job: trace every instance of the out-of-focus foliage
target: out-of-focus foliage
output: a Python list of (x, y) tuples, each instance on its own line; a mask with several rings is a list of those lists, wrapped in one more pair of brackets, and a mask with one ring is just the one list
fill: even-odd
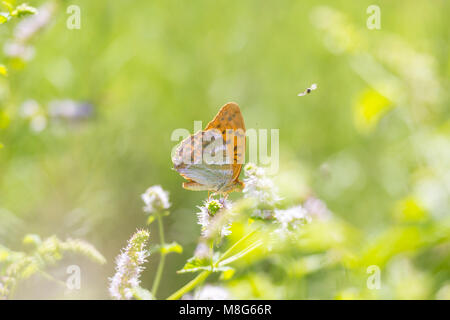
[[(0, 10), (0, 251), (29, 256), (18, 251), (26, 234), (39, 234), (44, 239), (80, 238), (90, 242), (110, 261), (100, 270), (89, 263), (81, 262), (83, 283), (76, 297), (108, 298), (108, 277), (114, 274), (114, 259), (136, 228), (147, 223), (139, 196), (150, 185), (160, 184), (171, 193), (172, 214), (164, 218), (167, 244), (154, 250), (180, 253), (167, 256), (158, 296), (166, 297), (194, 277), (190, 272), (176, 274), (193, 254), (201, 232), (195, 213), (207, 195), (181, 189), (181, 177), (171, 169), (170, 152), (177, 142), (170, 140), (174, 128), (186, 128), (192, 132), (194, 120), (208, 121), (226, 101), (235, 101), (240, 104), (247, 128), (280, 129), (280, 171), (273, 177), (285, 208), (306, 203), (311, 197), (323, 200), (332, 218), (307, 223), (294, 232), (296, 236), (271, 246), (263, 232), (254, 235), (266, 244), (206, 279), (225, 288), (229, 297), (275, 299), (378, 299), (450, 299), (450, 193), (449, 22), (445, 15), (450, 9), (449, 1), (378, 1), (381, 11), (381, 30), (369, 30), (366, 26), (368, 1), (202, 1), (198, 2), (162, 1), (93, 1), (31, 0), (27, 2), (38, 14), (23, 16), (19, 12), (22, 2), (10, 0)], [(42, 297), (42, 292), (50, 292), (49, 297), (65, 297), (53, 280), (37, 284), (31, 279), (18, 283), (13, 297)], [(247, 220), (233, 223), (230, 237), (220, 245), (225, 249), (249, 232)], [(81, 29), (67, 29), (67, 6), (77, 4), (81, 11)], [(141, 278), (143, 287), (149, 287), (157, 269), (158, 255), (152, 255)], [(369, 289), (368, 278), (374, 275), (372, 265), (380, 269), (380, 289)], [(312, 83), (318, 83), (318, 89), (304, 97), (296, 96)], [(56, 268), (49, 272), (63, 282), (67, 275)], [(153, 240), (158, 238), (157, 223), (149, 225)], [(192, 296), (207, 296), (201, 287)], [(233, 202), (242, 195), (232, 194)], [(134, 295), (148, 296), (146, 291)]]
[(42, 240), (38, 235), (32, 234), (28, 234), (23, 238), (23, 243), (29, 250), (25, 252), (17, 252), (0, 245), (0, 299), (12, 298), (16, 288), (20, 281), (28, 279), (36, 274), (49, 280), (57, 283), (65, 289), (67, 283), (57, 279), (48, 273), (46, 269), (54, 265), (64, 257), (67, 253), (74, 253), (82, 255), (99, 264), (107, 263), (105, 258), (90, 244), (81, 240), (73, 239), (62, 241), (55, 236)]

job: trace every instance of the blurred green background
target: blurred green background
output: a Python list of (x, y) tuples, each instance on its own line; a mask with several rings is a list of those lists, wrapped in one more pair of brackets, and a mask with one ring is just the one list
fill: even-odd
[[(30, 280), (19, 287), (16, 298), (107, 298), (108, 277), (114, 274), (114, 259), (136, 228), (146, 226), (140, 196), (151, 185), (159, 184), (171, 193), (172, 213), (165, 221), (166, 239), (183, 244), (184, 254), (168, 256), (159, 292), (165, 297), (191, 279), (193, 275), (174, 275), (191, 256), (201, 232), (194, 215), (206, 194), (181, 189), (182, 178), (172, 169), (170, 153), (176, 142), (171, 141), (172, 130), (179, 128), (193, 129), (193, 120), (201, 120), (205, 125), (225, 102), (234, 101), (240, 104), (247, 128), (280, 129), (280, 171), (274, 178), (287, 202), (299, 202), (312, 193), (326, 202), (330, 210), (354, 229), (362, 238), (349, 246), (364, 246), (359, 255), (369, 256), (367, 264), (354, 273), (364, 273), (368, 264), (380, 264), (383, 282), (397, 271), (408, 276), (395, 289), (382, 291), (375, 297), (392, 299), (448, 297), (450, 289), (449, 196), (450, 192), (449, 49), (450, 23), (446, 16), (450, 9), (449, 1), (376, 1), (381, 9), (381, 30), (368, 30), (366, 8), (374, 1), (126, 1), (58, 1), (48, 24), (26, 43), (34, 49), (34, 56), (29, 60), (8, 55), (5, 49), (0, 52), (0, 63), (8, 67), (8, 77), (0, 76), (0, 217), (0, 244), (21, 251), (23, 236), (28, 233), (51, 236), (79, 238), (89, 241), (108, 259), (104, 267), (80, 260), (65, 260), (51, 272), (64, 278), (65, 265), (82, 264), (82, 291), (68, 296), (51, 285), (43, 297), (41, 279)], [(359, 290), (343, 267), (300, 277), (299, 283), (273, 265), (262, 262), (246, 271), (240, 284), (253, 282), (264, 288), (237, 296), (285, 299), (358, 297)], [(91, 116), (76, 121), (52, 117), (48, 108), (53, 102), (65, 99), (89, 103), (93, 109)], [(81, 8), (81, 29), (66, 28), (67, 7), (74, 4)], [(1, 46), (13, 39), (19, 20), (0, 25)], [(150, 258), (141, 284), (149, 288), (159, 259), (156, 255)], [(38, 107), (41, 122), (33, 122), (32, 116), (23, 116), (23, 107), (30, 102)], [(314, 82), (319, 88), (306, 97), (296, 96)], [(29, 0), (29, 4), (38, 8), (49, 1)], [(157, 225), (151, 225), (152, 239), (157, 240)], [(301, 253), (291, 252), (290, 257), (299, 258)]]

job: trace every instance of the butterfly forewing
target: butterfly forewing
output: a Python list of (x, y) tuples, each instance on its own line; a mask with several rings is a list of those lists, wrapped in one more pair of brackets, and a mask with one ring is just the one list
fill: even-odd
[(232, 181), (238, 178), (243, 164), (245, 161), (245, 127), (244, 120), (239, 107), (236, 103), (231, 102), (224, 105), (212, 121), (206, 126), (205, 130), (217, 129), (222, 133), (227, 149), (227, 154), (232, 155), (233, 171)]

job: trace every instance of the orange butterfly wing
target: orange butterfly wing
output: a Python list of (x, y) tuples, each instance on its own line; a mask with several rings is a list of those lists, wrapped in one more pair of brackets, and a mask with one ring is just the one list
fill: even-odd
[[(233, 161), (232, 166), (233, 172), (232, 181), (238, 180), (245, 158), (245, 149), (246, 145), (244, 120), (239, 107), (236, 103), (230, 102), (221, 107), (218, 113), (213, 120), (209, 122), (205, 129), (205, 130), (216, 129), (222, 132), (223, 139), (229, 148), (234, 148), (231, 151), (233, 155)], [(232, 129), (234, 134), (228, 133), (227, 135), (227, 130), (229, 130)]]

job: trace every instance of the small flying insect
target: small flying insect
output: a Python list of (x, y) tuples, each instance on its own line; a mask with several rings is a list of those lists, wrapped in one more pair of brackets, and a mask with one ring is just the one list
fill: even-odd
[(299, 93), (298, 96), (304, 96), (310, 93), (312, 93), (310, 92), (317, 89), (317, 84), (313, 83), (315, 84), (313, 84), (303, 92)]

